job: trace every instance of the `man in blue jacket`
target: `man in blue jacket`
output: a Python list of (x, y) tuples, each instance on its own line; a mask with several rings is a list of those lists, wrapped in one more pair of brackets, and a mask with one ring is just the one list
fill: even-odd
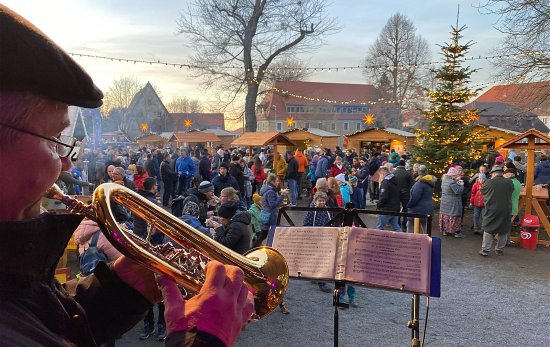
[(193, 161), (187, 154), (186, 150), (182, 149), (180, 157), (176, 160), (176, 171), (178, 174), (178, 187), (177, 194), (182, 195), (191, 185), (195, 172), (195, 165)]

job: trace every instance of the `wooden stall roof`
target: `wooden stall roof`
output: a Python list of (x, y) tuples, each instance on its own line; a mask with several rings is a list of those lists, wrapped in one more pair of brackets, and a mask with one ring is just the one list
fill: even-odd
[(550, 137), (533, 128), (512, 138), (500, 145), (497, 149), (506, 148), (527, 149), (529, 145), (527, 141), (529, 137), (534, 136), (535, 140), (538, 138), (539, 142), (535, 142), (535, 148), (540, 149), (546, 149), (550, 148)]
[(473, 132), (483, 132), (482, 138), (496, 138), (500, 137), (507, 138), (514, 137), (522, 133), (515, 131), (487, 125), (477, 124), (479, 125), (474, 126)]
[(192, 143), (215, 142), (221, 142), (221, 139), (216, 135), (212, 133), (196, 132), (175, 132), (170, 139), (170, 142), (177, 141), (177, 142)]
[(156, 143), (163, 142), (167, 142), (167, 139), (159, 135), (155, 134), (150, 134), (146, 135), (136, 139), (137, 144)]
[(284, 145), (295, 146), (295, 143), (292, 141), (282, 133), (276, 132), (246, 132), (238, 138), (231, 143), (232, 146), (256, 146), (279, 145)]
[(369, 128), (362, 130), (356, 132), (351, 134), (346, 134), (345, 136), (352, 139), (355, 137), (369, 132), (376, 133), (384, 132), (391, 136), (395, 136), (395, 135), (406, 138), (414, 138), (417, 136), (413, 133), (393, 128), (380, 128), (372, 127), (374, 128)]
[(283, 134), (287, 135), (292, 133), (293, 138), (298, 139), (301, 137), (295, 135), (298, 133), (301, 133), (303, 138), (307, 138), (308, 134), (314, 135), (318, 137), (339, 137), (340, 135), (320, 129), (316, 128), (307, 128), (299, 129), (301, 128), (296, 128), (294, 129), (288, 130)]

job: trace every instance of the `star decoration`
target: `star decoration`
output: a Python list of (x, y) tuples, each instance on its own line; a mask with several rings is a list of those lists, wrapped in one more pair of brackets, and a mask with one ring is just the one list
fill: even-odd
[(184, 126), (188, 128), (192, 126), (192, 121), (190, 119), (186, 119), (184, 122)]
[(294, 118), (291, 116), (289, 116), (286, 120), (288, 127), (292, 127), (294, 124)]
[(140, 130), (145, 133), (146, 131), (147, 133), (148, 128), (148, 124), (144, 123), (141, 123), (140, 126)]
[(375, 118), (373, 114), (365, 114), (364, 118), (363, 119), (365, 124), (370, 125), (374, 124)]

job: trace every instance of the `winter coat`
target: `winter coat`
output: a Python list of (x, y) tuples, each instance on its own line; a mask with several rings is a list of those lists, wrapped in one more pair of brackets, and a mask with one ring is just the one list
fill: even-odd
[(200, 168), (200, 159), (194, 156), (190, 158), (193, 160), (193, 164), (195, 168), (194, 172), (193, 177), (197, 179), (200, 179), (201, 175)]
[(399, 195), (399, 189), (397, 184), (397, 180), (393, 174), (387, 174), (384, 178), (380, 184), (379, 201), (378, 199), (377, 206), (378, 210), (396, 212), (400, 212), (401, 208), (400, 200)]
[(291, 158), (287, 160), (286, 180), (287, 179), (299, 180), (298, 179), (298, 163), (296, 159), (297, 158), (291, 157)]
[(483, 217), (482, 227), (484, 231), (490, 234), (496, 234), (503, 235), (510, 232), (511, 223), (510, 223), (512, 208), (512, 196), (514, 188), (514, 185), (511, 180), (500, 175), (496, 175), (485, 182), (481, 188), (481, 191), (485, 198), (485, 207)]
[[(175, 171), (171, 169), (169, 161), (163, 161), (160, 167), (160, 171), (161, 179), (166, 182), (174, 182), (176, 181), (178, 176), (176, 172)], [(141, 183), (141, 187), (138, 186), (138, 189), (143, 189), (143, 180)], [(134, 176), (134, 182), (135, 180), (135, 174)]]
[(482, 193), (481, 192), (481, 185), (477, 180), (472, 186), (470, 197), (470, 205), (482, 208), (485, 206), (484, 197)]
[(218, 175), (213, 178), (212, 183), (214, 187), (214, 194), (219, 197), (222, 189), (228, 187), (232, 187), (236, 190), (239, 191), (239, 186), (237, 181), (234, 177), (227, 174), (224, 176)]
[(176, 161), (176, 167), (175, 171), (179, 174), (180, 174), (184, 177), (191, 178), (189, 177), (194, 177), (195, 173), (195, 165), (193, 161), (189, 156), (188, 154), (185, 158), (179, 157)]
[(364, 197), (362, 188), (356, 187), (354, 187), (352, 193), (350, 197), (350, 202), (352, 202), (353, 203), (355, 208), (361, 209), (365, 208), (365, 202), (363, 198)]
[(545, 160), (547, 161), (540, 161), (535, 167), (535, 171), (534, 175), (535, 179), (534, 184), (547, 184), (550, 180), (550, 160)]
[(201, 178), (202, 176), (202, 181), (211, 181), (211, 164), (209, 158), (205, 155), (200, 159), (199, 166), (199, 171)]
[(234, 177), (236, 180), (238, 184), (239, 189), (238, 190), (241, 194), (241, 196), (244, 196), (245, 192), (244, 185), (245, 180), (244, 176), (244, 172), (239, 163), (232, 162), (229, 166), (229, 175)]
[(340, 183), (340, 192), (342, 197), (343, 205), (343, 206), (351, 201), (351, 194), (350, 190), (351, 190), (350, 186), (346, 183)]
[(464, 188), (464, 186), (457, 183), (457, 181), (452, 177), (445, 174), (442, 178), (441, 192), (440, 211), (441, 214), (452, 216), (462, 216), (462, 195)]
[(316, 166), (315, 175), (318, 178), (322, 178), (327, 177), (328, 169), (328, 160), (326, 156), (320, 156)]
[(214, 239), (223, 245), (242, 255), (250, 249), (251, 245), (252, 236), (247, 226), (251, 223), (251, 215), (246, 211), (242, 211), (234, 215), (231, 219), (229, 224), (226, 228), (222, 226), (216, 229), (216, 235)]
[(252, 230), (254, 234), (254, 235), (258, 236), (261, 232), (261, 224), (259, 218), (260, 220), (261, 207), (253, 202), (248, 211), (251, 217)]
[(259, 172), (257, 173), (253, 164), (251, 167), (251, 169), (254, 175), (254, 178), (255, 182), (260, 184), (265, 180), (267, 176), (266, 174), (263, 166), (261, 166)]
[(75, 279), (61, 285), (54, 277), (56, 265), (74, 231), (82, 220), (82, 216), (44, 213), (30, 221), (1, 222), (0, 263), (0, 345), (51, 346), (96, 346), (119, 336), (142, 320), (151, 305), (139, 292), (125, 284), (105, 263), (100, 262), (92, 274)]
[(433, 198), (432, 200), (434, 189), (435, 183), (437, 179), (433, 176), (429, 175), (425, 175), (420, 178), (411, 188), (410, 197), (409, 201), (407, 205), (408, 212), (413, 213), (428, 214), (433, 215), (434, 205)]
[(399, 189), (400, 199), (410, 199), (410, 191), (415, 182), (411, 171), (406, 170), (404, 166), (397, 166), (395, 170), (394, 169), (394, 174), (396, 178)]
[(245, 164), (244, 171), (244, 179), (245, 177), (244, 184), (244, 196), (247, 198), (251, 198), (252, 194), (252, 181), (256, 180), (255, 179), (255, 176), (251, 169), (247, 166)]
[[(304, 226), (326, 226), (329, 221), (331, 220), (331, 216), (329, 212), (320, 208), (313, 211), (307, 211), (304, 217), (303, 227)], [(310, 206), (313, 207), (315, 206)]]
[(514, 188), (512, 196), (512, 210), (511, 214), (515, 216), (519, 215), (518, 214), (519, 202), (521, 191), (521, 184), (517, 178), (513, 177), (511, 180), (513, 184)]
[(294, 157), (296, 159), (298, 167), (297, 170), (298, 173), (304, 173), (306, 169), (308, 166), (308, 161), (304, 154), (303, 155), (302, 151), (296, 150)]
[(105, 254), (109, 261), (114, 261), (122, 255), (107, 239), (103, 233), (101, 232), (99, 227), (95, 221), (88, 219), (84, 219), (77, 227), (74, 233), (74, 241), (78, 248), (79, 255), (82, 255), (89, 247), (92, 237), (96, 232), (100, 232), (96, 247), (100, 251)]
[(286, 175), (287, 165), (286, 161), (282, 158), (277, 161), (276, 174), (279, 178), (284, 179)]
[(332, 165), (331, 169), (330, 167), (329, 176), (331, 177), (335, 177), (339, 174), (346, 174), (347, 172), (345, 165), (342, 162), (342, 167), (340, 168), (338, 168), (336, 164)]
[(283, 202), (284, 196), (279, 194), (274, 186), (270, 184), (264, 184), (260, 190), (262, 209), (270, 213), (270, 218), (269, 225), (275, 225), (279, 208), (279, 205)]
[(152, 158), (151, 159), (147, 159), (144, 164), (144, 168), (148, 174), (149, 177), (155, 177), (159, 175), (159, 166), (157, 166), (156, 160)]

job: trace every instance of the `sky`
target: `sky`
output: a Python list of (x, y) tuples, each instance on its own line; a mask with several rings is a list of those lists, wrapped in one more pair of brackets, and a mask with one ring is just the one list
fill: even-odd
[[(150, 60), (174, 63), (186, 63), (193, 52), (185, 36), (176, 34), (176, 21), (180, 11), (186, 8), (187, 0), (3, 0), (2, 3), (29, 20), (68, 52), (140, 60)], [(463, 34), (463, 43), (472, 40), (476, 43), (469, 52), (470, 56), (490, 56), (503, 37), (493, 26), (499, 18), (479, 13), (473, 5), (483, 0), (333, 0), (328, 7), (329, 13), (337, 18), (343, 28), (339, 33), (326, 37), (324, 45), (314, 52), (298, 56), (311, 67), (332, 66), (360, 66), (369, 48), (391, 16), (397, 12), (404, 14), (415, 24), (418, 33), (426, 39), (431, 47), (432, 61), (440, 60), (437, 44), (449, 43), (451, 26), (456, 23), (457, 5), (461, 5), (459, 24), (469, 27)], [(100, 88), (105, 91), (116, 78), (134, 76), (144, 84), (148, 81), (160, 90), (163, 101), (167, 104), (172, 98), (183, 97), (204, 100), (214, 92), (205, 92), (199, 88), (200, 80), (192, 77), (186, 69), (138, 63), (121, 62), (82, 57), (74, 58), (86, 69)], [(366, 83), (365, 78), (359, 69), (343, 71), (319, 72), (309, 77), (308, 81), (351, 83)], [(472, 77), (472, 83), (484, 83), (498, 80), (491, 73), (491, 64), (486, 60), (468, 62), (472, 68), (481, 68)]]

